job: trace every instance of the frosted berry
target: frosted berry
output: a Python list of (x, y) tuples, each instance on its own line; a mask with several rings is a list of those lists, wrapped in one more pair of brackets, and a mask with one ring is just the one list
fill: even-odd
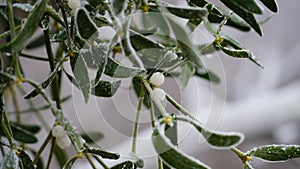
[(71, 145), (71, 141), (68, 136), (69, 135), (64, 135), (66, 136), (56, 138), (56, 144), (62, 149), (64, 149), (70, 146)]
[(166, 95), (164, 90), (159, 88), (155, 88), (152, 93), (152, 98), (155, 100), (161, 101), (165, 100)]
[(66, 135), (66, 131), (64, 129), (61, 125), (57, 125), (55, 126), (51, 129), (52, 135), (52, 136), (57, 138), (62, 137), (64, 137)]
[(175, 60), (177, 57), (176, 53), (169, 51), (166, 53), (166, 59), (169, 61)]
[(155, 86), (160, 86), (164, 83), (165, 79), (164, 75), (160, 72), (155, 72), (150, 78), (150, 83), (154, 85)]

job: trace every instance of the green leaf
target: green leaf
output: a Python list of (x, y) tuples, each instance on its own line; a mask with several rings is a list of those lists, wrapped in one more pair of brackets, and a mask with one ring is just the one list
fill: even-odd
[(209, 168), (209, 167), (197, 160), (191, 157), (190, 157), (174, 147), (171, 143), (170, 140), (163, 135), (157, 130), (159, 129), (155, 129), (153, 132), (152, 137), (152, 142), (156, 151), (159, 155), (159, 156), (163, 161), (164, 162), (170, 166), (175, 168), (190, 169), (205, 169)]
[(252, 13), (261, 14), (262, 14), (262, 10), (258, 3), (254, 0), (239, 0), (238, 3), (238, 5), (242, 7), (246, 10)]
[[(34, 134), (27, 130), (16, 125), (11, 125), (13, 136), (15, 140), (25, 143), (36, 143), (38, 140), (36, 136)], [(1, 130), (0, 132), (1, 134)]]
[(32, 160), (31, 160), (29, 155), (23, 150), (20, 150), (18, 157), (20, 158), (20, 165), (22, 165), (22, 168), (25, 169), (35, 169), (35, 167)]
[(278, 9), (277, 5), (276, 0), (260, 0), (260, 2), (261, 2), (269, 9), (273, 12), (278, 12)]
[(187, 86), (190, 78), (194, 75), (195, 71), (195, 67), (190, 63), (189, 62), (187, 63), (186, 64), (182, 66), (182, 68), (179, 78), (182, 90), (183, 88), (184, 90)]
[(146, 49), (164, 49), (165, 47), (161, 44), (154, 41), (137, 32), (133, 31), (130, 31), (130, 37), (131, 43), (134, 48), (136, 51), (140, 51)]
[(84, 148), (83, 153), (87, 153), (95, 155), (98, 155), (102, 157), (102, 158), (116, 160), (120, 158), (120, 155), (116, 153), (109, 152), (101, 149), (93, 148), (87, 148), (89, 149), (85, 149)]
[(161, 12), (159, 12), (155, 6), (155, 8), (151, 8), (151, 6), (149, 6), (149, 12), (142, 15), (142, 19), (144, 27), (147, 30), (154, 28), (156, 28), (160, 31), (158, 33), (166, 36), (170, 35), (170, 28), (165, 18)]
[(66, 162), (62, 169), (71, 169), (73, 165), (78, 158), (79, 157), (74, 157), (70, 159), (67, 161), (67, 164)]
[(192, 63), (199, 68), (204, 68), (204, 66), (200, 58), (196, 52), (196, 49), (191, 41), (189, 36), (185, 29), (183, 28), (171, 18), (167, 16), (166, 18), (167, 18), (174, 33), (179, 46), (181, 48), (183, 57), (186, 58), (188, 58), (191, 62)]
[(264, 160), (269, 161), (287, 161), (287, 160), (300, 157), (300, 146), (298, 145), (267, 145), (261, 147), (255, 148), (249, 151), (248, 154), (252, 156), (257, 157)]
[(163, 6), (167, 8), (169, 12), (179, 17), (189, 19), (200, 19), (204, 17), (208, 14), (208, 12), (206, 8), (194, 7), (185, 7), (172, 5), (167, 3), (163, 3)]
[(78, 54), (76, 58), (71, 58), (71, 64), (73, 72), (76, 82), (76, 83), (82, 92), (84, 97), (85, 102), (87, 103), (91, 93), (91, 86), (88, 69), (87, 70), (87, 65), (81, 53), (79, 54)]
[(137, 76), (141, 74), (146, 72), (143, 68), (129, 67), (121, 65), (118, 61), (110, 57), (108, 57), (108, 60), (105, 69), (104, 73), (109, 76), (117, 78), (127, 78)]
[(52, 6), (48, 5), (47, 5), (45, 9), (45, 15), (51, 16), (52, 18), (63, 26), (65, 27), (65, 24), (60, 14), (57, 12), (56, 11)]
[[(47, 88), (55, 78), (57, 74), (57, 69), (56, 69), (40, 84), (39, 84), (43, 89)], [(24, 96), (24, 99), (30, 99), (36, 97), (40, 92), (39, 93), (38, 89), (35, 89), (33, 90)]]
[(103, 139), (104, 137), (103, 133), (97, 132), (88, 131), (80, 134), (82, 138), (87, 142), (85, 143), (94, 143), (98, 141)]
[(204, 71), (198, 70), (196, 70), (195, 75), (199, 77), (207, 80), (213, 83), (218, 84), (220, 83), (220, 79), (216, 74), (209, 70)]
[[(220, 47), (221, 50), (228, 55), (237, 58), (247, 58), (251, 60), (254, 63), (260, 67), (264, 69), (264, 67), (256, 58), (253, 54), (253, 53), (246, 49), (245, 49), (237, 42), (230, 38), (225, 36), (223, 42), (219, 43), (220, 44), (216, 43), (218, 47)], [(225, 47), (228, 45), (234, 48), (231, 48)]]
[(15, 3), (14, 2), (13, 7), (18, 8), (24, 11), (25, 12), (31, 12), (34, 8), (31, 4), (27, 3)]
[(235, 132), (224, 132), (214, 131), (207, 129), (199, 123), (199, 122), (187, 117), (179, 116), (175, 117), (176, 120), (187, 122), (194, 126), (203, 136), (211, 146), (215, 148), (230, 149), (237, 146), (243, 141), (244, 137), (245, 136), (241, 133)]
[(167, 137), (168, 138), (169, 138), (172, 144), (176, 146), (178, 145), (178, 123), (175, 121), (172, 126), (166, 125), (165, 126), (165, 130), (164, 128), (165, 134)]
[(77, 12), (75, 18), (76, 16), (76, 21), (77, 29), (79, 33), (79, 34), (82, 38), (87, 40), (88, 39), (93, 36), (96, 37), (98, 37), (98, 35), (93, 35), (96, 33), (98, 34), (97, 27), (93, 22), (90, 17), (88, 13), (85, 9), (86, 8), (80, 8)]
[(113, 0), (112, 5), (113, 10), (115, 14), (115, 15), (119, 15), (122, 11), (127, 1), (123, 0)]
[(16, 156), (16, 151), (14, 150), (10, 150), (6, 155), (3, 160), (2, 162), (1, 160), (0, 169), (20, 169), (19, 164), (19, 159), (17, 155)]
[(45, 39), (44, 35), (41, 35), (31, 41), (29, 43), (26, 47), (26, 49), (31, 49), (39, 47), (45, 44)]
[(0, 51), (4, 51), (9, 52), (13, 49), (14, 50), (17, 52), (21, 51), (26, 45), (30, 39), (30, 38), (35, 32), (35, 31), (37, 28), (43, 15), (47, 0), (38, 0), (34, 6), (34, 8), (26, 20), (17, 36), (16, 36), (9, 42), (1, 46), (0, 47)]
[(99, 97), (112, 97), (116, 92), (120, 86), (121, 82), (120, 80), (114, 82), (104, 81), (100, 81), (92, 90), (92, 94)]
[(94, 84), (97, 84), (99, 82), (102, 75), (105, 69), (106, 63), (107, 65), (108, 56), (105, 51), (106, 51), (105, 47), (107, 46), (100, 44), (98, 44), (94, 46), (93, 45), (92, 50), (91, 59), (95, 64), (97, 67), (97, 71), (96, 76), (94, 82)]
[(41, 127), (36, 125), (22, 124), (17, 123), (13, 122), (10, 123), (12, 127), (17, 127), (27, 131), (34, 134), (38, 133), (40, 131)]
[[(141, 91), (142, 85), (142, 77), (138, 76), (133, 78), (132, 77), (132, 82), (135, 93), (138, 98), (139, 96)], [(143, 101), (143, 105), (147, 108), (149, 109), (150, 107), (150, 99), (148, 94), (147, 93), (144, 97)]]
[(136, 169), (137, 167), (135, 163), (130, 161), (125, 161), (112, 167), (110, 168), (113, 169)]
[(242, 18), (257, 32), (260, 36), (262, 36), (262, 32), (259, 25), (256, 20), (253, 14), (245, 9), (238, 4), (240, 3), (234, 0), (221, 0), (225, 5)]

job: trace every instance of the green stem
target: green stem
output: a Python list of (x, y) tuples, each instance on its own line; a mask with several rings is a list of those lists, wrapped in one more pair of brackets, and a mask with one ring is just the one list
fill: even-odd
[[(10, 36), (12, 33), (11, 34), (12, 30), (9, 30), (5, 32), (0, 35), (0, 39), (6, 38)], [(15, 27), (15, 31), (17, 31), (21, 29), (21, 25), (19, 25)]]
[[(8, 13), (9, 17), (9, 22), (11, 33), (10, 31), (11, 35), (11, 39), (13, 39), (14, 38), (16, 34), (15, 30), (15, 26), (13, 10), (12, 6), (13, 0), (7, 0)], [(12, 63), (14, 67), (16, 72), (15, 72), (18, 79), (22, 79), (22, 75), (20, 70), (19, 63), (18, 52), (13, 49), (12, 51), (12, 55), (13, 59), (12, 58)]]
[(188, 60), (190, 59), (186, 58), (181, 61), (170, 67), (164, 71), (164, 74), (167, 74), (174, 70), (180, 66), (181, 66), (188, 62)]
[(173, 99), (170, 95), (166, 94), (166, 97), (169, 102), (177, 109), (185, 115), (188, 116), (194, 120), (198, 120), (194, 117), (193, 117), (191, 113), (190, 113), (183, 107)]
[(141, 88), (139, 100), (136, 116), (136, 117), (134, 125), (133, 136), (132, 149), (132, 153), (135, 154), (136, 154), (136, 149), (137, 139), (139, 124), (139, 119), (142, 107), (145, 94), (145, 90), (143, 86)]
[(10, 83), (8, 84), (9, 90), (10, 91), (12, 95), (12, 99), (16, 114), (16, 119), (17, 123), (21, 123), (20, 109), (19, 106), (17, 99), (16, 93), (13, 86), (12, 87), (12, 83)]
[[(44, 30), (45, 44), (48, 57), (51, 70), (52, 73), (55, 69), (55, 60), (53, 55), (52, 48), (50, 40), (50, 33), (49, 29), (45, 29), (47, 30)], [(51, 85), (53, 99), (56, 101), (57, 107), (58, 108), (60, 109), (61, 107), (60, 99), (60, 95), (58, 87), (58, 76), (57, 78), (56, 76)]]
[(7, 139), (9, 143), (12, 148), (15, 148), (15, 143), (12, 132), (9, 119), (7, 115), (7, 114), (4, 104), (5, 106), (5, 102), (4, 97), (2, 93), (2, 91), (0, 91), (0, 108), (1, 106), (0, 115), (0, 122), (1, 122), (0, 124), (2, 128), (2, 130)]
[(56, 138), (53, 137), (52, 139), (52, 143), (49, 155), (47, 163), (46, 169), (50, 169), (50, 165), (53, 157), (53, 153), (54, 151)]
[(98, 157), (94, 155), (92, 155), (97, 162), (105, 169), (110, 169), (110, 167), (109, 167)]
[(93, 169), (97, 169), (97, 168), (91, 159), (89, 154), (85, 154), (85, 156), (88, 161), (92, 167)]
[(28, 55), (30, 54), (20, 53), (20, 57), (21, 55), (22, 57), (36, 60), (43, 61), (49, 61), (49, 59), (37, 56), (31, 55), (32, 54)]
[(51, 140), (52, 139), (52, 135), (50, 131), (49, 133), (45, 140), (39, 149), (35, 156), (34, 161), (33, 159), (33, 164), (37, 165), (35, 164), (37, 164), (40, 157), (42, 153), (45, 149), (48, 144)]
[(158, 168), (160, 169), (164, 169), (162, 160), (158, 157)]

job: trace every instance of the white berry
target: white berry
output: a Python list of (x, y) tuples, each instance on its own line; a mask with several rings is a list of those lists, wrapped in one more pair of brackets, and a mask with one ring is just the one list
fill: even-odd
[(66, 131), (64, 130), (63, 126), (59, 125), (57, 125), (53, 127), (51, 131), (52, 132), (52, 136), (57, 138), (64, 137), (66, 135)]
[(150, 78), (150, 83), (156, 86), (160, 86), (164, 83), (165, 79), (164, 75), (160, 72), (155, 72)]
[(80, 0), (68, 0), (68, 6), (71, 8), (73, 13), (75, 13), (77, 10), (81, 5), (81, 4)]
[(152, 92), (152, 98), (155, 100), (161, 101), (165, 100), (166, 95), (164, 90), (159, 88), (155, 88)]
[(69, 135), (64, 135), (66, 136), (56, 138), (56, 144), (62, 149), (64, 149), (70, 146), (71, 145), (71, 141), (68, 136)]
[(169, 51), (166, 53), (166, 59), (169, 61), (175, 60), (177, 57), (176, 53)]

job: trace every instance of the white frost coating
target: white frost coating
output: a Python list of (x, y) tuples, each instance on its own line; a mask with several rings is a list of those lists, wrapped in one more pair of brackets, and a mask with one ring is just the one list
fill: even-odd
[(164, 75), (160, 72), (156, 72), (150, 77), (149, 81), (150, 79), (150, 83), (156, 86), (160, 86), (164, 83), (165, 79)]
[(155, 88), (152, 92), (152, 97), (154, 100), (161, 101), (165, 100), (166, 96), (165, 91), (164, 90), (159, 88)]
[(68, 6), (73, 10), (71, 11), (75, 14), (77, 10), (81, 5), (81, 4), (80, 0), (68, 0)]
[(54, 137), (58, 138), (66, 136), (66, 131), (65, 131), (63, 126), (59, 125), (56, 125), (58, 126), (54, 126), (51, 130), (53, 138)]
[(65, 135), (65, 136), (57, 138), (56, 140), (56, 144), (62, 149), (64, 149), (70, 146), (71, 145), (71, 141), (68, 136), (69, 135)]

